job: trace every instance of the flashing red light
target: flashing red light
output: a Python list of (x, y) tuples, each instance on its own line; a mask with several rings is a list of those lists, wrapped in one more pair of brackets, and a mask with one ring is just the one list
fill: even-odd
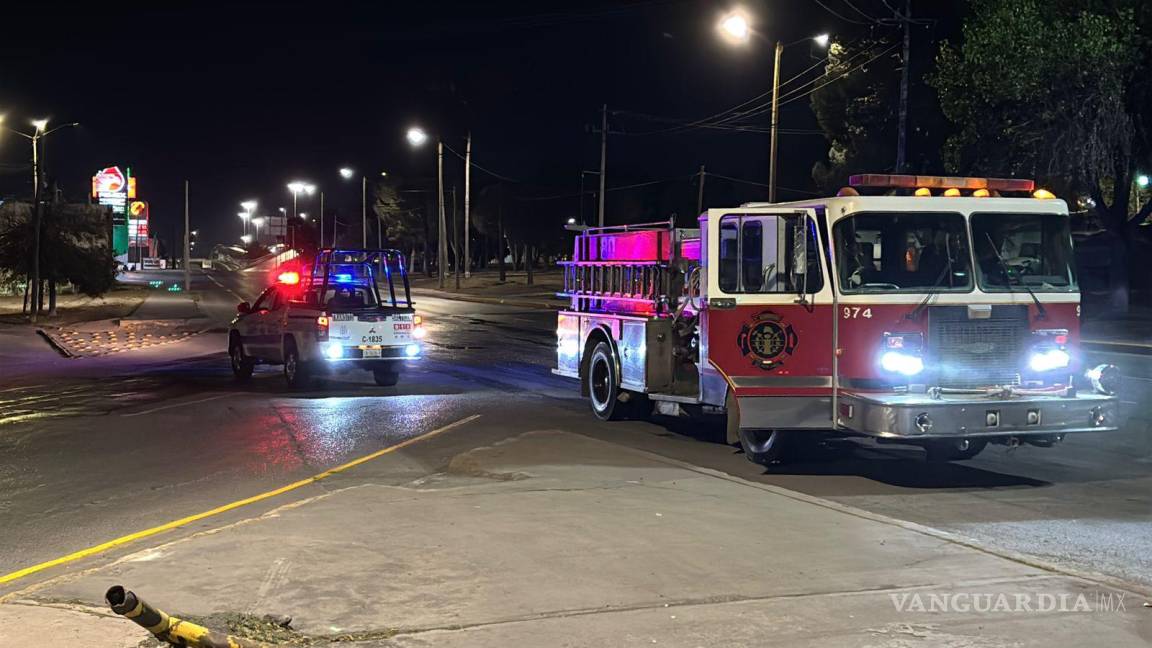
[(1056, 335), (1054, 339), (1057, 345), (1063, 345), (1067, 344), (1068, 340), (1068, 336), (1063, 334), (1059, 335)]
[(279, 273), (278, 282), (285, 285), (298, 285), (300, 281), (300, 276), (298, 272), (292, 271)]
[(1032, 192), (1035, 188), (1035, 181), (1026, 179), (926, 176), (881, 174), (860, 174), (851, 176), (849, 182), (852, 187), (897, 188), (912, 189), (922, 188), (937, 189), (959, 189), (1013, 192)]

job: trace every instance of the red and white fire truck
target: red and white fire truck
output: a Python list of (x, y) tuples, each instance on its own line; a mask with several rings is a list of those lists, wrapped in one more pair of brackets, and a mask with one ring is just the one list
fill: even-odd
[(572, 306), (558, 314), (557, 374), (579, 379), (597, 417), (607, 420), (652, 413), (725, 414), (728, 443), (739, 442), (751, 460), (762, 463), (782, 461), (796, 442), (823, 433), (922, 445), (932, 460), (971, 459), (990, 443), (1052, 446), (1067, 433), (1117, 430), (1119, 371), (1111, 365), (1085, 369), (1079, 350), (1080, 298), (1074, 274), (1068, 206), (1028, 180), (881, 175), (861, 175), (835, 197), (780, 204), (753, 203), (730, 209), (710, 209), (699, 218), (699, 229), (676, 228), (672, 223), (595, 228), (577, 234), (573, 259), (565, 263), (565, 293)]

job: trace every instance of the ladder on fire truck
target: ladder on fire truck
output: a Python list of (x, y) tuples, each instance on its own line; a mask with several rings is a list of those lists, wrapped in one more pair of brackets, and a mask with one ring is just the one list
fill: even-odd
[(564, 269), (564, 290), (558, 296), (570, 298), (573, 311), (614, 311), (650, 316), (670, 315), (677, 307), (677, 302), (684, 289), (684, 277), (699, 261), (699, 230), (676, 228), (673, 219), (660, 222), (587, 228), (576, 239), (572, 260), (559, 262)]

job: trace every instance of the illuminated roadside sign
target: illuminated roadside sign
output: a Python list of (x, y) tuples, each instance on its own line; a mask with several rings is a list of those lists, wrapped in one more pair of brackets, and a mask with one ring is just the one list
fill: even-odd
[(147, 202), (141, 201), (133, 201), (129, 204), (128, 233), (131, 247), (144, 247), (148, 246), (149, 228), (148, 222), (149, 216), (149, 208)]
[(128, 232), (129, 225), (128, 202), (136, 197), (136, 178), (132, 177), (130, 169), (111, 166), (98, 170), (92, 179), (92, 196), (99, 205), (109, 208), (112, 213), (113, 229), (113, 247), (115, 255), (120, 258), (127, 253), (130, 241), (135, 240)]

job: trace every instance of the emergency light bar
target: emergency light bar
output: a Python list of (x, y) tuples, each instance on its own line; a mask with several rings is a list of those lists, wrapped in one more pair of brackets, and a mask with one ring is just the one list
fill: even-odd
[(925, 188), (930, 189), (958, 189), (1012, 192), (1032, 192), (1036, 189), (1034, 180), (1019, 179), (928, 176), (876, 174), (859, 174), (850, 177), (849, 184), (854, 187), (894, 188), (913, 189)]

